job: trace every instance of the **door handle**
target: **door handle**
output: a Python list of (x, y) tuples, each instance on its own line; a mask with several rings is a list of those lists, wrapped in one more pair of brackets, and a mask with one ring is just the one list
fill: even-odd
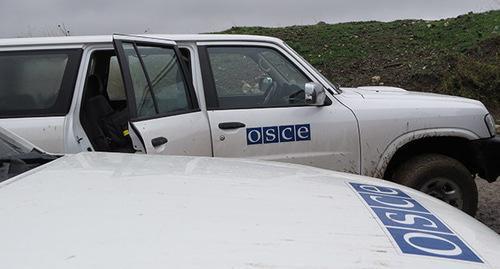
[(246, 126), (244, 123), (238, 122), (222, 122), (224, 123), (219, 123), (218, 127), (221, 129), (225, 130), (232, 129), (237, 129), (242, 128)]
[(155, 137), (157, 138), (153, 138), (151, 141), (152, 146), (155, 147), (155, 148), (165, 144), (168, 142), (168, 139), (164, 137)]

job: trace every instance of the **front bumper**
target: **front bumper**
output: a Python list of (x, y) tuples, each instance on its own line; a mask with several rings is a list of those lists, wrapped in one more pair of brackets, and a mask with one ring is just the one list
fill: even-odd
[(500, 175), (500, 136), (498, 135), (491, 138), (472, 141), (471, 144), (474, 150), (475, 157), (477, 166), (479, 169), (478, 173), (481, 178), (485, 179), (489, 182), (495, 182)]

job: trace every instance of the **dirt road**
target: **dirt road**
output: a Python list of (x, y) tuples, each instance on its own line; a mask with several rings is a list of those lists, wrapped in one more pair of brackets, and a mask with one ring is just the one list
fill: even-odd
[(477, 179), (476, 182), (478, 186), (479, 192), (479, 208), (477, 213), (476, 218), (500, 234), (500, 182), (488, 183), (486, 181), (481, 179)]

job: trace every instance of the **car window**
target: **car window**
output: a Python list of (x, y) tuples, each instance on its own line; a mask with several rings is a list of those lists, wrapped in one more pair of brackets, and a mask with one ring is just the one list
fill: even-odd
[(9, 136), (9, 133), (0, 127), (0, 159), (4, 159), (11, 156), (27, 153), (33, 150), (34, 149), (18, 141), (16, 141), (14, 137)]
[(47, 154), (36, 148), (28, 142), (14, 134), (0, 127), (0, 183), (15, 176), (23, 173), (41, 165), (56, 159), (58, 156)]
[(80, 51), (37, 51), (15, 52), (6, 52), (0, 53), (0, 116), (24, 116), (63, 115), (67, 113), (71, 100), (75, 80), (78, 67)]
[(1, 159), (8, 158), (6, 157), (17, 155), (22, 153), (14, 146), (8, 143), (2, 139), (0, 137), (0, 159)]
[(257, 62), (253, 59), (244, 54), (238, 52), (241, 51), (227, 50), (222, 51), (219, 49), (209, 49), (213, 52), (210, 56), (211, 64), (218, 96), (220, 97), (254, 95), (262, 95), (265, 93), (259, 87), (258, 83), (260, 78), (263, 78), (266, 74), (259, 66)]
[(285, 80), (289, 83), (297, 85), (306, 85), (304, 84), (311, 81), (306, 77), (287, 59), (280, 54), (273, 50), (269, 50), (262, 51), (262, 55), (275, 69), (281, 75), (282, 75)]
[[(185, 111), (189, 111), (191, 107), (188, 96), (186, 83), (176, 55), (174, 49), (148, 46), (136, 46), (140, 56), (139, 58), (132, 44), (125, 43), (124, 48), (128, 61), (133, 84), (137, 113), (137, 117), (144, 117), (153, 116), (158, 114), (173, 113)], [(141, 61), (144, 63), (145, 73), (142, 68)]]
[(218, 101), (218, 108), (245, 108), (301, 105), (305, 104), (304, 95), (305, 83), (312, 81), (306, 76), (288, 59), (279, 52), (273, 49), (264, 47), (235, 47), (221, 46), (207, 48), (215, 89)]

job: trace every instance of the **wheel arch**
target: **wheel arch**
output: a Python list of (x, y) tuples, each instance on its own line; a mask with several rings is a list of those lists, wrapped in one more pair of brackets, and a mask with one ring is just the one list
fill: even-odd
[(420, 130), (404, 134), (393, 140), (387, 147), (378, 163), (375, 173), (376, 177), (390, 180), (395, 168), (400, 164), (406, 160), (417, 154), (426, 153), (439, 153), (456, 159), (464, 164), (472, 173), (476, 173), (476, 165), (474, 161), (473, 154), (468, 142), (480, 138), (478, 135), (470, 131), (462, 129), (448, 129), (430, 129)]

